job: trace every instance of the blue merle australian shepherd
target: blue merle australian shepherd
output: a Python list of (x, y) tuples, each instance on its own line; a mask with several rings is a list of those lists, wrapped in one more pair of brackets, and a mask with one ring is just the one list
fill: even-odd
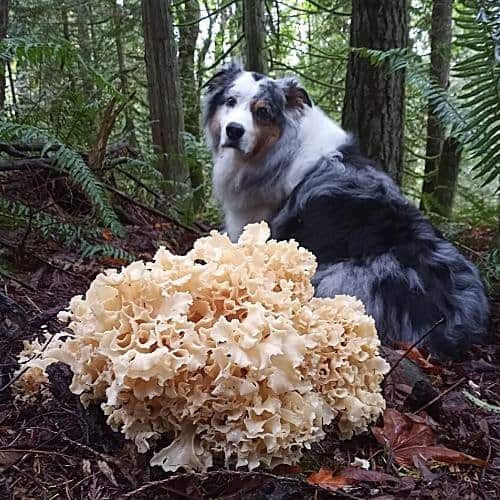
[(413, 343), (443, 317), (441, 322), (426, 339), (426, 346), (436, 355), (447, 358), (456, 358), (472, 344), (484, 342), (487, 336), (488, 303), (480, 277), (475, 267), (436, 231), (424, 215), (406, 199), (391, 178), (358, 153), (349, 135), (312, 103), (307, 93), (294, 78), (272, 79), (263, 75), (245, 71), (235, 62), (221, 69), (208, 83), (204, 104), (204, 126), (214, 160), (213, 182), (215, 195), (223, 206), (227, 233), (234, 242), (246, 224), (263, 220), (270, 224), (273, 238), (293, 239), (316, 255), (319, 266), (313, 282), (318, 297), (329, 297), (338, 294), (353, 295), (362, 300), (375, 321), (383, 343)]

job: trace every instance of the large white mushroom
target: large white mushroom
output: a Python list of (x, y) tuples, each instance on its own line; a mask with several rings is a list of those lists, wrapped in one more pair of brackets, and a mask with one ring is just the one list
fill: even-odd
[(379, 342), (373, 319), (366, 315), (362, 303), (352, 297), (338, 296), (332, 299), (313, 298), (311, 279), (317, 266), (313, 255), (293, 242), (269, 241), (269, 229), (265, 223), (249, 225), (236, 245), (218, 232), (198, 240), (187, 256), (176, 256), (161, 248), (151, 263), (136, 262), (119, 271), (109, 270), (97, 276), (84, 297), (76, 296), (59, 318), (68, 321), (72, 334), (59, 333), (44, 350), (39, 342), (27, 344), (20, 356), (21, 370), (27, 369), (16, 384), (21, 398), (30, 399), (46, 382), (45, 367), (58, 360), (68, 364), (74, 376), (70, 388), (86, 404), (99, 401), (111, 427), (134, 441), (141, 453), (155, 447), (156, 438), (165, 434), (173, 438), (170, 446), (156, 451), (151, 462), (171, 472), (179, 468), (202, 471), (212, 466), (214, 456), (223, 456), (226, 464), (254, 468), (260, 465), (296, 464), (305, 448), (324, 437), (324, 426), (332, 423), (341, 439), (364, 430), (386, 407), (379, 387), (388, 366), (378, 354)]

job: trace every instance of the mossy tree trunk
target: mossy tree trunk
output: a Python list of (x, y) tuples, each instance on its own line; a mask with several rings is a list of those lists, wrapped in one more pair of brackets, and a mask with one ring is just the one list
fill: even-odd
[[(7, 35), (9, 12), (10, 0), (0, 0), (0, 43)], [(0, 60), (0, 114), (3, 114), (4, 109), (5, 105), (6, 89), (6, 65), (3, 60)]]
[[(342, 120), (343, 127), (354, 134), (358, 139), (362, 152), (377, 162), (400, 184), (403, 176), (404, 139), (405, 93), (405, 74), (404, 69), (388, 75), (384, 67), (374, 67), (368, 60), (353, 52), (349, 55)], [(371, 49), (384, 50), (408, 47), (408, 9), (407, 0), (352, 0), (352, 12), (350, 34), (350, 47), (363, 47)]]
[(184, 152), (182, 134), (184, 130), (184, 125), (178, 63), (173, 24), (170, 10), (171, 0), (142, 0), (143, 27), (144, 33), (150, 115), (153, 143), (155, 151), (161, 156), (158, 163), (158, 168), (167, 182), (165, 190), (170, 194), (176, 191), (175, 184), (179, 182), (185, 182), (189, 180), (189, 174), (184, 157)]
[[(441, 212), (439, 205), (434, 203), (439, 180), (443, 180), (448, 187), (455, 186), (458, 172), (454, 172), (450, 167), (459, 168), (459, 161), (454, 161), (448, 166), (442, 163), (450, 156), (449, 151), (443, 152), (444, 136), (445, 132), (441, 123), (430, 104), (428, 108), (426, 154), (424, 180), (422, 189), (421, 208)], [(430, 36), (431, 50), (431, 59), (430, 76), (433, 81), (443, 88), (447, 88), (449, 84), (450, 63), (451, 55), (452, 22), (453, 0), (434, 0), (433, 6)], [(444, 172), (439, 172), (441, 164)], [(446, 175), (451, 175), (451, 179), (446, 179)], [(448, 212), (448, 208), (445, 208), (443, 214)], [(454, 159), (459, 157), (452, 155)], [(453, 200), (453, 195), (449, 198)], [(453, 143), (452, 139), (449, 144)], [(440, 189), (442, 195), (443, 190)]]
[(266, 42), (266, 33), (264, 11), (265, 9), (264, 0), (246, 0), (244, 3), (244, 25), (245, 47), (245, 60), (246, 70), (253, 71), (260, 73), (267, 73)]

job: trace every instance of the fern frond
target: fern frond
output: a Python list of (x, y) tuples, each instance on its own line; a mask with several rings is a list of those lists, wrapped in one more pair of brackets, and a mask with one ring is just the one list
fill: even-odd
[(27, 126), (0, 120), (0, 136), (7, 140), (29, 143), (43, 142), (45, 147), (42, 153), (54, 145), (58, 146), (55, 152), (51, 152), (47, 155), (54, 160), (56, 168), (65, 173), (81, 189), (95, 209), (98, 222), (118, 236), (124, 236), (123, 228), (111, 204), (106, 192), (90, 167), (85, 163), (80, 155), (60, 142), (55, 138), (51, 137), (44, 131), (35, 127)]
[(474, 160), (473, 170), (477, 176), (483, 179), (483, 184), (487, 184), (500, 177), (500, 66), (498, 41), (500, 21), (500, 5), (496, 2), (487, 2), (483, 0), (469, 0), (464, 2), (462, 6), (457, 8), (456, 24), (462, 31), (457, 37), (457, 44), (463, 48), (468, 57), (456, 64), (452, 73), (458, 78), (467, 80), (459, 99), (463, 108), (467, 111), (470, 117), (467, 124), (468, 130), (467, 145)]
[(134, 261), (137, 258), (134, 255), (122, 249), (109, 244), (95, 244), (84, 241), (81, 246), (82, 256), (84, 258), (92, 258), (97, 256), (110, 257), (116, 259), (121, 259), (130, 262)]
[(86, 231), (83, 227), (66, 222), (47, 213), (31, 207), (19, 202), (9, 200), (0, 195), (0, 217), (3, 219), (11, 219), (14, 225), (20, 227), (25, 227), (30, 223), (32, 228), (38, 231), (46, 239), (54, 238), (65, 245), (70, 245), (82, 238)]
[(119, 236), (123, 236), (123, 228), (114, 211), (104, 189), (92, 171), (79, 154), (61, 144), (59, 148), (53, 155), (55, 162), (56, 168), (66, 173), (82, 190), (95, 207), (100, 222), (103, 226), (107, 227), (115, 234)]

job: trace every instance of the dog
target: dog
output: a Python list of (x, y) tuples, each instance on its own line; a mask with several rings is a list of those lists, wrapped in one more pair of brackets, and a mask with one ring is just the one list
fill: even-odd
[(272, 237), (279, 240), (293, 239), (317, 256), (318, 268), (313, 280), (316, 297), (331, 297), (340, 293), (355, 296), (364, 303), (368, 313), (374, 317), (382, 342), (388, 345), (408, 345), (420, 340), (434, 356), (446, 359), (458, 359), (472, 344), (487, 342), (488, 301), (478, 270), (458, 250), (439, 233), (419, 210), (405, 198), (400, 189), (387, 174), (359, 153), (351, 136), (314, 105), (306, 91), (294, 77), (273, 79), (258, 73), (245, 71), (238, 63), (232, 62), (224, 67), (207, 82), (203, 106), (203, 122), (207, 142), (213, 154), (213, 193), (222, 205), (225, 216), (225, 229), (231, 240), (236, 241), (246, 224), (266, 220), (270, 226)]

